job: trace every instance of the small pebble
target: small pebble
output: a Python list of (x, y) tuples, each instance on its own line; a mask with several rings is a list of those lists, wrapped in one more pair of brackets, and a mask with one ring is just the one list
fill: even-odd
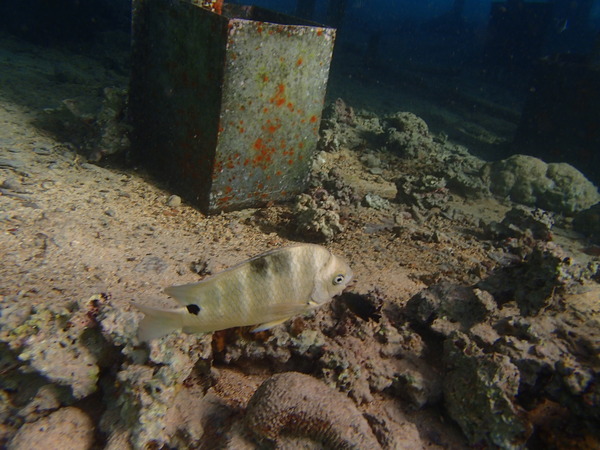
[(167, 206), (172, 207), (177, 207), (181, 205), (182, 201), (181, 197), (180, 197), (176, 195), (172, 195), (168, 198), (167, 202)]
[(114, 210), (110, 209), (109, 209), (105, 211), (105, 214), (110, 217), (114, 217), (116, 216), (116, 212)]
[(53, 152), (52, 151), (50, 148), (41, 146), (43, 147), (38, 147), (34, 148), (33, 152), (39, 155), (49, 155)]
[(95, 165), (90, 163), (85, 162), (87, 163), (81, 163), (80, 167), (87, 170), (96, 170), (99, 168)]
[(8, 178), (1, 183), (0, 187), (10, 190), (16, 191), (21, 190), (22, 186), (20, 182), (14, 178)]
[(18, 169), (23, 168), (25, 164), (21, 161), (17, 160), (13, 160), (6, 158), (0, 158), (0, 167), (4, 168), (13, 169)]
[(362, 158), (364, 162), (368, 168), (380, 168), (381, 164), (381, 160), (380, 159), (377, 155), (369, 153), (364, 157)]

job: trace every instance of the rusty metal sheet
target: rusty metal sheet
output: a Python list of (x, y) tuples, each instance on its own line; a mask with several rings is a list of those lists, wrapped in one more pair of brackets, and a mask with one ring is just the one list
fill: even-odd
[(222, 14), (214, 13), (185, 0), (134, 0), (133, 39), (133, 61), (130, 100), (135, 155), (173, 185), (175, 190), (208, 212), (263, 205), (267, 202), (288, 200), (304, 189), (315, 149), (336, 30), (259, 8), (223, 5)]

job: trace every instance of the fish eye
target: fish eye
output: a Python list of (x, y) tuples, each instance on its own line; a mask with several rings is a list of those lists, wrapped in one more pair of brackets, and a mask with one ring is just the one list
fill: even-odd
[(338, 285), (342, 283), (344, 281), (345, 277), (343, 274), (339, 274), (334, 277), (333, 282), (334, 285)]

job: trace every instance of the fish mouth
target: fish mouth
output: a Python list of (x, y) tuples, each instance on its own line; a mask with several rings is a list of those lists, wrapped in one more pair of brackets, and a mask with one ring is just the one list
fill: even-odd
[(357, 279), (353, 277), (346, 285), (343, 289), (342, 292), (344, 292), (351, 288), (355, 286), (358, 280)]

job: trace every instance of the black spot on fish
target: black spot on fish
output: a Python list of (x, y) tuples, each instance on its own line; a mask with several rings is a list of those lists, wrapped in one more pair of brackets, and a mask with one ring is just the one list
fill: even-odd
[(186, 306), (186, 307), (189, 313), (196, 315), (198, 315), (201, 309), (198, 305), (194, 304), (190, 304)]

